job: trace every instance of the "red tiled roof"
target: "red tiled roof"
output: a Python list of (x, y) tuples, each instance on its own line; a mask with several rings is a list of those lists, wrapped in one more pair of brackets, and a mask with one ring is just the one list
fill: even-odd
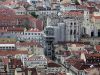
[(0, 50), (0, 56), (5, 56), (10, 55), (23, 54), (28, 54), (28, 52), (27, 51), (23, 51), (13, 50), (3, 51), (5, 50)]
[(86, 57), (99, 57), (100, 59), (100, 53), (96, 53), (92, 54), (86, 54)]
[(93, 18), (98, 19), (100, 19), (100, 16), (93, 16)]
[(2, 58), (2, 62), (6, 65), (9, 63), (9, 59), (7, 58)]
[(35, 41), (30, 41), (32, 42), (18, 42), (17, 41), (16, 46), (34, 46), (34, 45), (38, 47), (42, 47), (42, 45), (39, 45), (41, 44)]
[(44, 24), (43, 26), (43, 21), (39, 20), (37, 20), (36, 23), (36, 28), (38, 28), (41, 32), (43, 30)]
[(78, 51), (80, 50), (74, 51), (75, 50), (71, 51), (70, 52), (74, 54), (79, 54), (80, 55), (82, 53), (87, 54), (89, 53), (85, 50)]
[(94, 7), (87, 7), (88, 11), (89, 9), (90, 14), (94, 12), (95, 10), (96, 12), (96, 8)]
[[(2, 22), (2, 23), (0, 23), (0, 25), (1, 27), (12, 27), (12, 26), (16, 26), (18, 22), (19, 25), (22, 25), (25, 24), (26, 19), (29, 23), (28, 23), (28, 26), (33, 27), (33, 26), (40, 30), (40, 31), (43, 30), (43, 21), (40, 20), (33, 17), (29, 15), (13, 15), (13, 16), (10, 16), (10, 15), (2, 15), (2, 14), (0, 14), (0, 22)], [(10, 30), (14, 30), (14, 29), (10, 29)], [(16, 29), (19, 30), (20, 28)], [(20, 24), (19, 23), (20, 23)], [(9, 30), (9, 29), (8, 30)]]
[(15, 11), (11, 9), (7, 8), (0, 8), (0, 16), (1, 14), (4, 15), (15, 15)]
[(4, 15), (0, 14), (0, 20), (15, 20), (14, 16)]
[(4, 5), (13, 5), (17, 3), (13, 1), (8, 0), (10, 1), (5, 1), (1, 3)]
[(26, 6), (31, 5), (27, 2), (23, 1), (20, 1), (16, 3), (20, 5)]
[(21, 67), (21, 65), (23, 65), (22, 61), (19, 59), (11, 59), (12, 65), (16, 66), (17, 67)]
[(95, 47), (97, 51), (100, 51), (100, 45), (96, 45)]
[(84, 60), (80, 59), (67, 59), (66, 61), (70, 63), (71, 64), (75, 64), (75, 62), (84, 62)]
[(0, 33), (5, 32), (7, 32), (7, 30), (0, 29)]
[(30, 24), (31, 28), (33, 24), (37, 29), (42, 30), (43, 30), (43, 21), (35, 18), (31, 16), (28, 16), (28, 20), (32, 23)]
[(100, 4), (96, 4), (96, 6), (99, 10), (100, 8)]
[(77, 8), (86, 9), (87, 9), (87, 6), (85, 5), (76, 5)]
[(20, 28), (17, 27), (13, 28), (8, 28), (7, 31), (9, 32), (12, 31), (10, 32), (14, 31), (19, 32), (23, 32), (24, 30), (24, 28)]
[(65, 3), (66, 4), (62, 4), (66, 7), (71, 6), (73, 6), (79, 9), (87, 9), (87, 6), (85, 5), (78, 5)]
[(32, 71), (32, 75), (38, 75), (37, 72), (36, 68), (33, 68)]
[(16, 18), (28, 18), (30, 16), (26, 15), (15, 15)]
[(84, 60), (78, 59), (67, 59), (66, 61), (73, 66), (79, 70), (83, 70), (90, 67), (90, 66), (84, 63)]
[(68, 11), (70, 12), (65, 12), (61, 15), (66, 15), (70, 16), (68, 15), (73, 16), (82, 16), (84, 14), (82, 13), (78, 11), (79, 12), (75, 11)]
[(61, 67), (61, 65), (54, 62), (48, 62), (48, 67)]
[(96, 4), (96, 3), (91, 1), (89, 1), (87, 2), (89, 6), (97, 5)]

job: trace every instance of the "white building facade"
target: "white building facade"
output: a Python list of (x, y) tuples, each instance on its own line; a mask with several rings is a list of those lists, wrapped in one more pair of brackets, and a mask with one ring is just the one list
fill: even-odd
[(36, 56), (33, 55), (33, 56), (26, 58), (23, 59), (23, 64), (29, 68), (37, 68), (35, 67), (40, 68), (45, 68), (47, 65), (47, 60), (44, 55), (36, 55), (38, 56), (34, 55)]
[(20, 34), (17, 35), (17, 39), (21, 41), (22, 39), (22, 41), (29, 40), (35, 40), (37, 42), (42, 42), (42, 31), (40, 31), (36, 28), (34, 29), (30, 29), (29, 31), (25, 31)]
[(16, 50), (16, 48), (15, 44), (0, 44), (0, 50)]

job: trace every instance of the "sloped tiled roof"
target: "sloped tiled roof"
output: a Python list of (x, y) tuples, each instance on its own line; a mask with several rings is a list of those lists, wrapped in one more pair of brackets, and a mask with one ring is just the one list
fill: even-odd
[(79, 11), (68, 11), (70, 12), (65, 12), (61, 15), (67, 16), (65, 15), (72, 16), (83, 16), (83, 13)]
[(0, 50), (0, 56), (6, 56), (10, 55), (23, 54), (28, 54), (28, 52), (27, 51), (23, 51), (13, 50), (3, 51), (5, 50)]
[(52, 61), (50, 62), (48, 62), (48, 67), (61, 67), (61, 65)]
[(19, 32), (23, 32), (24, 30), (25, 29), (20, 27), (19, 29), (19, 27), (11, 28), (10, 27), (6, 30), (9, 32), (11, 31), (12, 33), (12, 31)]
[(34, 46), (34, 45), (38, 47), (42, 47), (43, 46), (39, 44), (41, 43), (35, 41), (34, 39), (33, 41), (29, 42), (18, 42), (17, 41), (16, 46), (26, 46), (24, 47), (29, 46)]

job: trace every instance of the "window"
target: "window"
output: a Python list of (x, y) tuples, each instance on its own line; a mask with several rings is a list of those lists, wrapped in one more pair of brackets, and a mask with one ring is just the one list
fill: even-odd
[(1, 47), (4, 49), (6, 47)]
[(76, 22), (73, 24), (76, 25)]
[(37, 33), (34, 34), (37, 35)]
[(11, 47), (14, 49), (16, 47)]
[(48, 55), (51, 55), (51, 52), (48, 52)]
[(10, 46), (9, 48), (11, 48)]
[(76, 30), (74, 30), (74, 34), (76, 34)]
[(30, 35), (30, 33), (27, 34)]
[(24, 34), (27, 35), (27, 33)]
[(32, 34), (33, 36), (33, 33)]
[(87, 20), (88, 22), (88, 19)]
[(72, 25), (72, 22), (69, 24)]
[(72, 30), (70, 30), (70, 35), (72, 35)]
[(40, 35), (40, 33), (37, 34)]
[(7, 47), (6, 47), (7, 49), (9, 48)]

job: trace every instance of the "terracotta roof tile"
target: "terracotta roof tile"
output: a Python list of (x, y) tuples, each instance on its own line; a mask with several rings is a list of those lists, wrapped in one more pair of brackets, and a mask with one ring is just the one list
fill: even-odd
[(16, 46), (34, 46), (34, 45), (38, 47), (42, 47), (42, 45), (39, 45), (41, 44), (37, 42), (33, 40), (34, 41), (28, 42), (18, 42), (17, 41)]
[(100, 8), (100, 4), (96, 4), (96, 6), (99, 10)]
[(86, 56), (87, 58), (92, 57), (99, 57), (100, 59), (100, 53), (93, 53), (95, 54), (91, 53), (93, 54), (86, 54)]
[(13, 32), (11, 31), (18, 32), (23, 32), (24, 30), (24, 28), (17, 28), (19, 27), (12, 28), (10, 27), (6, 30), (9, 32)]
[(79, 70), (83, 70), (89, 68), (91, 66), (86, 64), (85, 63), (83, 60), (79, 59), (67, 59), (67, 62)]
[(9, 59), (7, 58), (2, 58), (2, 62), (6, 65), (9, 63)]
[(31, 5), (27, 2), (23, 1), (20, 1), (16, 3), (20, 5), (26, 6)]
[(43, 30), (44, 24), (43, 26), (43, 21), (41, 20), (37, 20), (36, 23), (36, 28), (38, 28), (41, 32)]
[(27, 51), (23, 51), (13, 50), (6, 51), (2, 50), (0, 50), (0, 56), (6, 56), (10, 55), (23, 54), (28, 54), (28, 52)]
[(19, 59), (11, 59), (12, 66), (13, 65), (17, 67), (21, 67), (21, 65), (23, 65), (22, 61)]
[(8, 30), (0, 29), (0, 33), (4, 32), (8, 32), (6, 31)]
[(38, 75), (37, 72), (36, 68), (33, 68), (32, 71), (32, 75)]
[(90, 7), (96, 5), (96, 4), (97, 3), (91, 1), (87, 2)]
[(96, 12), (96, 8), (94, 7), (87, 7), (88, 11), (89, 9), (90, 14), (94, 12), (95, 10)]
[(53, 62), (48, 62), (48, 67), (61, 67), (61, 65), (57, 63)]
[(83, 13), (75, 11), (70, 11), (68, 12), (64, 12), (62, 15), (74, 16), (83, 16)]
[(10, 1), (5, 1), (1, 3), (4, 5), (13, 5), (17, 3), (13, 1), (8, 0)]
[(91, 16), (96, 19), (100, 19), (100, 16)]

